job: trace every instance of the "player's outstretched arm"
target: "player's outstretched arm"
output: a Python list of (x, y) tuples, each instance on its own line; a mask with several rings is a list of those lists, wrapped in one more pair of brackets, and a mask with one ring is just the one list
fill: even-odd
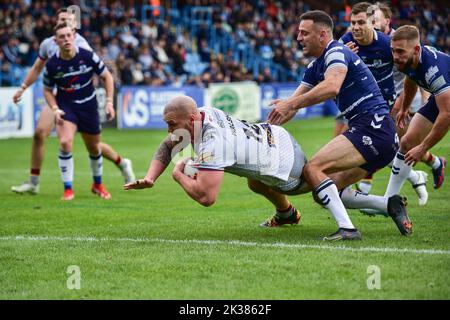
[(425, 153), (435, 145), (446, 135), (449, 130), (450, 126), (450, 89), (445, 92), (435, 96), (437, 106), (439, 110), (439, 114), (435, 121), (433, 126), (431, 130), (422, 142), (422, 143), (408, 151), (405, 156), (405, 163), (409, 164), (413, 164), (420, 161)]
[(278, 99), (271, 101), (269, 105), (275, 108), (269, 113), (268, 120), (271, 124), (278, 125), (286, 123), (294, 117), (298, 110), (293, 108), (289, 103), (290, 99), (301, 96), (311, 89), (303, 84), (301, 84), (289, 98), (284, 100)]
[(155, 183), (158, 178), (165, 170), (170, 162), (172, 157), (171, 153), (174, 145), (169, 134), (161, 143), (158, 149), (154, 155), (146, 175), (143, 179), (139, 179), (133, 182), (124, 185), (124, 190), (138, 189), (142, 189), (149, 188), (153, 187)]
[(179, 160), (173, 171), (172, 175), (175, 181), (177, 181), (188, 195), (194, 200), (203, 206), (208, 207), (214, 204), (219, 193), (224, 174), (224, 172), (219, 170), (200, 170), (194, 180), (183, 173), (184, 165), (185, 165), (184, 160)]
[(27, 88), (33, 84), (37, 80), (43, 69), (45, 65), (46, 61), (38, 57), (33, 65), (28, 72), (22, 84), (20, 89), (17, 91), (13, 97), (13, 101), (14, 103), (18, 103), (20, 101), (23, 94)]
[(346, 76), (347, 72), (347, 67), (343, 66), (336, 66), (326, 71), (324, 81), (321, 82), (309, 91), (303, 95), (299, 97), (294, 99), (293, 103), (295, 108), (299, 109), (311, 106), (336, 97), (339, 93)]
[(302, 95), (292, 96), (288, 99), (284, 100), (280, 100), (274, 103), (274, 108), (269, 115), (268, 119), (271, 124), (283, 124), (292, 118), (299, 109), (311, 106), (322, 102), (329, 99), (334, 98), (338, 95), (347, 73), (347, 68), (344, 66), (338, 66), (327, 70), (324, 81), (323, 81)]
[(124, 190), (139, 189), (152, 188), (154, 185), (156, 180), (165, 170), (167, 166), (167, 165), (158, 160), (152, 160), (146, 176), (143, 178), (130, 183), (128, 183), (123, 186)]

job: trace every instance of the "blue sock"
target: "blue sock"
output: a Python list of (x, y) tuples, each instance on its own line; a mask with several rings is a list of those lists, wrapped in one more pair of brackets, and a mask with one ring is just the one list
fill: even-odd
[(68, 190), (72, 189), (72, 182), (64, 182), (64, 190)]

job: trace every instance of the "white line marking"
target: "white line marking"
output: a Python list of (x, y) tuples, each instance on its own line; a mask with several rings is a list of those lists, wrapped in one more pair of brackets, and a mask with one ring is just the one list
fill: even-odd
[(20, 235), (18, 236), (0, 236), (0, 241), (55, 241), (100, 242), (126, 242), (149, 243), (161, 243), (184, 244), (217, 245), (242, 246), (247, 247), (262, 247), (275, 248), (304, 249), (335, 250), (355, 252), (385, 253), (402, 254), (415, 254), (446, 255), (450, 255), (450, 250), (434, 249), (395, 248), (385, 247), (355, 247), (337, 246), (325, 245), (303, 244), (294, 244), (277, 242), (271, 243), (248, 242), (237, 240), (207, 240), (189, 239), (183, 240), (152, 238), (133, 238), (81, 237), (35, 236), (26, 236)]

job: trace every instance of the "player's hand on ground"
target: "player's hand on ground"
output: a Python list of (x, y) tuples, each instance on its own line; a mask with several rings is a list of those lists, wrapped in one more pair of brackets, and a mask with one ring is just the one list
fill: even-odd
[(396, 118), (397, 126), (398, 127), (402, 129), (403, 129), (408, 125), (410, 118), (410, 114), (408, 110), (400, 110), (397, 114)]
[(408, 165), (415, 165), (418, 161), (419, 163), (427, 151), (423, 146), (424, 145), (420, 144), (419, 145), (415, 147), (408, 151), (405, 155), (405, 163)]
[(13, 102), (16, 104), (21, 101), (22, 95), (24, 91), (21, 87), (14, 95), (13, 98)]
[(350, 41), (344, 45), (346, 46), (355, 53), (357, 54), (359, 50), (359, 48), (356, 44), (355, 42), (351, 41)]
[(65, 115), (65, 112), (63, 110), (59, 109), (58, 109), (54, 111), (55, 119), (55, 123), (58, 125), (63, 125), (64, 121), (65, 120), (61, 117)]
[(115, 117), (115, 111), (113, 105), (113, 103), (109, 102), (106, 105), (106, 110), (107, 120), (110, 121), (114, 119)]
[(268, 117), (268, 122), (274, 125), (280, 125), (288, 121), (295, 115), (297, 110), (294, 109), (287, 100), (284, 100), (278, 99), (271, 102), (270, 106), (274, 106)]
[(150, 179), (139, 179), (135, 181), (124, 185), (124, 190), (139, 189), (152, 188), (154, 185), (154, 181), (148, 180)]

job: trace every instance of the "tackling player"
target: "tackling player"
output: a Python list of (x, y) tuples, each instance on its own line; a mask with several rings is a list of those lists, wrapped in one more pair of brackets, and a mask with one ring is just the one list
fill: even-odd
[[(343, 35), (339, 41), (347, 46), (361, 58), (367, 66), (373, 75), (380, 89), (384, 99), (388, 104), (391, 110), (396, 102), (396, 93), (394, 85), (393, 70), (394, 65), (393, 58), (390, 46), (390, 37), (380, 31), (376, 31), (373, 24), (374, 18), (375, 8), (379, 8), (367, 2), (361, 2), (354, 5), (351, 12), (351, 31)], [(413, 187), (419, 198), (419, 205), (425, 205), (428, 198), (428, 193), (426, 189), (426, 184), (427, 174), (422, 171), (411, 170), (408, 180)], [(370, 193), (372, 183), (373, 171), (359, 183), (357, 188), (364, 193)]]
[[(318, 10), (305, 13), (301, 16), (297, 40), (302, 44), (305, 55), (318, 58), (308, 66), (301, 84), (289, 99), (273, 101), (274, 108), (269, 115), (269, 122), (273, 124), (282, 124), (292, 119), (299, 109), (308, 107), (332, 98), (336, 98), (339, 109), (349, 122), (349, 129), (333, 139), (321, 149), (316, 154), (305, 166), (303, 173), (304, 177), (324, 206), (331, 212), (339, 227), (338, 231), (330, 236), (331, 239), (348, 238), (357, 238), (361, 236), (352, 224), (338, 191), (362, 179), (368, 174), (384, 167), (392, 161), (398, 149), (398, 137), (395, 131), (395, 125), (389, 114), (389, 108), (383, 97), (374, 77), (363, 61), (346, 46), (333, 39), (333, 21), (327, 13)], [(412, 233), (412, 224), (405, 209), (404, 198), (394, 198), (390, 204), (396, 206), (392, 217), (401, 233), (407, 235)]]

